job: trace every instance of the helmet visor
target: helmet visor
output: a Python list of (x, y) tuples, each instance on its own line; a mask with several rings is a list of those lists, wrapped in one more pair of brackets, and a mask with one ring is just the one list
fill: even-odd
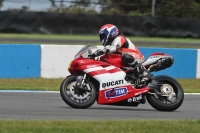
[(100, 41), (104, 40), (107, 36), (109, 33), (107, 29), (107, 28), (99, 32)]

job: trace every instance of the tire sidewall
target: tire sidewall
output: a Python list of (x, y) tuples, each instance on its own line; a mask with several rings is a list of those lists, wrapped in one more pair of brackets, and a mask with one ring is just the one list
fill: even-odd
[(165, 104), (159, 101), (155, 96), (151, 94), (147, 94), (146, 96), (147, 100), (152, 107), (160, 111), (173, 111), (179, 108), (183, 102), (184, 98), (184, 93), (182, 88), (180, 84), (174, 79), (168, 76), (162, 75), (154, 77), (154, 80), (158, 81), (165, 80), (166, 80), (172, 83), (177, 89), (178, 90), (177, 97), (176, 101), (171, 104)]
[(72, 75), (74, 76), (71, 75), (69, 76), (63, 80), (62, 84), (61, 82), (60, 90), (60, 94), (65, 103), (74, 108), (78, 108), (82, 109), (87, 108), (94, 104), (95, 101), (97, 96), (97, 92), (95, 87), (94, 86), (91, 82), (88, 82), (88, 83), (92, 89), (92, 96), (87, 102), (83, 103), (78, 103), (70, 99), (66, 93), (66, 86), (71, 82), (76, 80), (76, 76)]

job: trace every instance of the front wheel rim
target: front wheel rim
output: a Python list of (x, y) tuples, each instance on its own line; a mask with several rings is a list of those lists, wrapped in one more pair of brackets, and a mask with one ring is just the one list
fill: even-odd
[(86, 92), (81, 94), (76, 93), (75, 88), (76, 81), (74, 81), (70, 82), (69, 84), (67, 84), (65, 89), (67, 97), (70, 97), (68, 98), (74, 102), (79, 103), (86, 103), (92, 96), (92, 89), (90, 92)]

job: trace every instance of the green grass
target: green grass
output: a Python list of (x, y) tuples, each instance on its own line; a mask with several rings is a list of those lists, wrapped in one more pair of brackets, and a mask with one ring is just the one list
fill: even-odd
[[(37, 90), (54, 91), (59, 91), (60, 85), (63, 79), (63, 78), (56, 79), (40, 78), (25, 78), (23, 79), (0, 79), (0, 90)], [(181, 84), (183, 88), (185, 93), (200, 93), (200, 79), (177, 79), (180, 84)]]
[(178, 81), (181, 85), (183, 88), (185, 93), (200, 93), (200, 79), (178, 79)]
[(98, 37), (98, 35), (94, 36), (96, 35), (79, 35), (63, 34), (4, 34), (4, 33), (2, 34), (1, 32), (0, 37), (1, 38), (15, 38), (30, 39), (54, 39), (61, 40), (59, 39), (64, 40), (72, 40), (76, 39), (85, 40), (91, 39), (92, 40), (99, 40)]
[(58, 79), (52, 79), (36, 78), (26, 78), (22, 79), (0, 79), (0, 90), (38, 90), (59, 91), (59, 88), (61, 83), (63, 79), (62, 78)]
[[(19, 38), (34, 39), (47, 39), (70, 40), (78, 39), (83, 40), (89, 40), (87, 39), (94, 40), (99, 40), (98, 34), (94, 35), (79, 35), (63, 34), (2, 34), (1, 32), (0, 37), (1, 38)], [(200, 43), (200, 38), (169, 38), (153, 37), (138, 37), (128, 36), (131, 40), (140, 41), (148, 41), (165, 42), (193, 42)]]
[(53, 120), (20, 120), (0, 120), (0, 133), (198, 133), (200, 128), (200, 120), (146, 120), (102, 120), (98, 121), (90, 120), (85, 120), (81, 121), (75, 120), (65, 120), (61, 121)]
[[(12, 33), (8, 34), (0, 33), (0, 43), (3, 44), (41, 44), (66, 45), (101, 45), (100, 41), (99, 40), (98, 34), (94, 35), (81, 35), (61, 34), (10, 34)], [(171, 38), (151, 37), (142, 37), (128, 36), (128, 37), (136, 46), (141, 47), (154, 47), (173, 48), (196, 48), (200, 49), (200, 45), (194, 45), (190, 43), (195, 43), (200, 44), (200, 38)], [(75, 43), (71, 44), (66, 40), (92, 40), (96, 42), (94, 43), (89, 43), (85, 42), (74, 44)], [(177, 42), (181, 42), (189, 44), (190, 45), (186, 45), (176, 44)], [(13, 41), (12, 39), (22, 39), (21, 41), (17, 40)], [(170, 42), (167, 45), (162, 43), (163, 42)], [(49, 41), (49, 39), (57, 40), (56, 41)], [(153, 44), (149, 44), (148, 42), (154, 42)], [(24, 39), (29, 39), (29, 41), (23, 40)], [(137, 45), (137, 41), (140, 41), (139, 45), (138, 43)], [(142, 45), (141, 43), (142, 40)]]

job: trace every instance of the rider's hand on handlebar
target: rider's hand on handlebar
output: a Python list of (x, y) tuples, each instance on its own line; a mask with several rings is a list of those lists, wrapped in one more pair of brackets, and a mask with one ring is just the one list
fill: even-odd
[(96, 50), (93, 54), (93, 56), (95, 56), (96, 57), (101, 55), (104, 54), (104, 51), (100, 49)]
[(99, 49), (96, 51), (95, 51), (97, 56), (99, 56), (105, 53), (103, 50)]
[(100, 49), (96, 50), (93, 54), (87, 56), (90, 58), (94, 58), (103, 54), (104, 54), (104, 51)]
[(88, 55), (89, 58), (93, 59), (97, 56), (93, 54), (95, 53)]
[(107, 49), (102, 50), (100, 49), (96, 50), (93, 54), (87, 56), (90, 58), (94, 58), (101, 55), (106, 54), (108, 52)]

